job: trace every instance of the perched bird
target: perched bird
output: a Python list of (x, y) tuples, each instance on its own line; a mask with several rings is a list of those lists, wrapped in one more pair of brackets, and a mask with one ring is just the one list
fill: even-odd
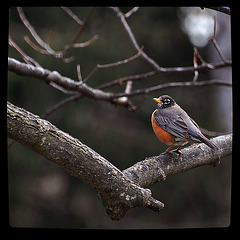
[(173, 98), (167, 95), (163, 95), (158, 98), (153, 98), (154, 101), (158, 103), (158, 107), (152, 114), (151, 120), (153, 129), (155, 133), (159, 140), (166, 144), (171, 146), (164, 153), (170, 153), (170, 149), (174, 146), (179, 146), (176, 152), (180, 154), (180, 150), (182, 146), (188, 143), (188, 142), (192, 144), (195, 141), (201, 142), (205, 144), (214, 150), (216, 150), (219, 148), (211, 142), (202, 134), (200, 129), (196, 122), (188, 116), (188, 114), (177, 104)]

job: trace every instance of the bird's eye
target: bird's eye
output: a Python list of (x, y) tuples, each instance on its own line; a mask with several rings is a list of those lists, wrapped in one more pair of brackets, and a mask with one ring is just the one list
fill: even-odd
[(165, 98), (167, 99), (164, 99), (164, 104), (169, 104), (171, 100), (169, 98)]

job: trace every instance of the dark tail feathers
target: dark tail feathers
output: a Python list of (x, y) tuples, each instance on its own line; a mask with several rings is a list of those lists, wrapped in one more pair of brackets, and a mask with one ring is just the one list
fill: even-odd
[(198, 136), (198, 138), (200, 141), (204, 143), (208, 146), (214, 150), (218, 150), (219, 148), (214, 144), (208, 140), (205, 136), (201, 134), (202, 135)]

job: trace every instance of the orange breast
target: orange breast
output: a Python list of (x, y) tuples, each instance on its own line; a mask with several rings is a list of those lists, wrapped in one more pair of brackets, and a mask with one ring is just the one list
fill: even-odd
[(152, 125), (154, 132), (160, 141), (164, 142), (165, 144), (170, 145), (174, 142), (174, 137), (169, 133), (161, 127), (156, 123), (154, 115), (155, 111), (158, 111), (156, 110), (155, 110), (152, 115), (151, 119), (152, 123)]

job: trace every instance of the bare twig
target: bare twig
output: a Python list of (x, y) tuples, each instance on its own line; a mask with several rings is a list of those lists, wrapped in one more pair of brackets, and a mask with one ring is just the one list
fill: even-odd
[(84, 22), (75, 15), (69, 8), (65, 7), (61, 7), (69, 16), (75, 20), (78, 24), (82, 26), (84, 23)]
[[(132, 33), (131, 29), (128, 24), (125, 18), (125, 16), (120, 10), (118, 7), (111, 7), (112, 10), (116, 13), (119, 18), (131, 41), (135, 49), (139, 52), (140, 50), (140, 48), (135, 38), (133, 33)], [(147, 62), (151, 65), (152, 65), (153, 68), (158, 71), (163, 72), (165, 71), (165, 69), (161, 67), (152, 59), (143, 51), (142, 52), (141, 57)]]
[(105, 68), (114, 67), (128, 63), (134, 60), (139, 57), (142, 53), (142, 51), (144, 47), (143, 46), (139, 49), (138, 53), (131, 57), (127, 59), (113, 63), (107, 64), (102, 65), (98, 64), (98, 68)]
[(143, 49), (143, 45), (138, 52), (138, 53), (131, 57), (130, 58), (115, 62), (116, 63), (104, 64), (97, 64), (96, 66), (90, 73), (83, 81), (83, 82), (87, 82), (99, 69), (102, 69), (114, 67), (129, 63), (130, 62), (134, 60), (140, 56)]
[[(60, 75), (58, 72), (54, 71), (53, 72), (46, 69), (41, 68), (32, 66), (28, 64), (21, 63), (14, 59), (8, 57), (8, 69), (18, 74), (28, 76), (33, 76), (37, 78), (42, 79), (47, 83), (56, 85), (60, 88), (62, 88), (66, 91), (70, 91), (77, 92), (94, 99), (99, 100), (108, 101), (112, 102), (112, 99), (121, 97), (125, 96), (129, 97), (143, 94), (147, 94), (151, 92), (159, 91), (160, 89), (178, 87), (191, 87), (211, 85), (216, 85), (232, 87), (231, 83), (220, 80), (212, 80), (197, 82), (189, 81), (191, 82), (178, 82), (162, 84), (157, 86), (152, 87), (143, 89), (138, 89), (129, 93), (119, 93), (105, 92), (99, 89), (92, 88), (85, 83), (75, 81), (69, 78)], [(193, 66), (190, 68), (194, 70)], [(199, 65), (197, 69), (200, 67)]]
[(207, 86), (215, 85), (228, 87), (232, 87), (232, 83), (231, 82), (215, 79), (211, 79), (213, 80), (200, 81), (196, 82), (192, 81), (184, 82), (174, 82), (163, 84), (162, 84), (152, 87), (141, 89), (139, 89), (135, 90), (128, 94), (124, 93), (118, 93), (114, 94), (114, 97), (120, 97), (125, 96), (130, 97), (134, 96), (147, 94), (168, 88), (190, 87), (194, 87)]
[(62, 107), (66, 104), (70, 102), (75, 101), (84, 96), (81, 94), (76, 94), (78, 95), (74, 95), (66, 98), (57, 103), (46, 111), (42, 116), (42, 118), (46, 118), (57, 110)]
[(226, 59), (219, 46), (217, 42), (215, 37), (216, 35), (216, 18), (217, 17), (213, 16), (214, 20), (214, 28), (213, 35), (210, 40), (211, 40), (211, 41), (216, 49), (221, 59), (224, 63), (228, 63), (230, 61)]
[[(126, 105), (124, 106), (128, 105), (128, 101), (129, 101), (128, 97), (124, 96), (125, 97), (120, 97), (116, 99), (113, 99), (114, 102), (120, 105)], [(124, 93), (129, 94), (131, 92), (132, 86), (132, 81), (128, 81), (126, 84), (126, 87)]]
[[(42, 54), (49, 55), (53, 55), (53, 52), (48, 52), (50, 51), (41, 48), (36, 45), (32, 42), (28, 36), (24, 36), (24, 39), (29, 45), (31, 47), (36, 51)], [(57, 58), (61, 56), (59, 51), (57, 54), (56, 52), (54, 52), (54, 56)]]
[(79, 82), (82, 82), (82, 78), (81, 71), (80, 64), (77, 65), (77, 70), (78, 78)]
[(8, 41), (10, 46), (14, 48), (21, 56), (26, 63), (31, 64), (37, 67), (41, 67), (41, 66), (37, 61), (30, 57), (15, 43), (11, 37), (12, 36), (9, 36), (9, 40)]
[[(194, 68), (197, 68), (198, 67), (197, 58), (197, 53), (195, 49), (194, 48), (193, 61)], [(195, 72), (194, 70), (194, 76), (193, 80), (194, 82), (197, 81), (199, 74), (200, 73), (196, 70)]]
[(87, 25), (89, 20), (93, 13), (95, 9), (95, 7), (92, 7), (89, 11), (82, 25), (80, 30), (76, 36), (74, 38), (69, 44), (65, 45), (63, 52), (63, 56), (65, 56), (69, 50), (70, 49), (75, 46), (73, 45), (76, 44), (77, 40), (80, 38), (84, 31)]
[(75, 48), (83, 48), (88, 46), (95, 42), (98, 38), (98, 35), (94, 35), (91, 39), (83, 43), (74, 43), (72, 47)]
[[(202, 65), (206, 66), (211, 69), (214, 69), (214, 66), (206, 62), (202, 57), (198, 51), (196, 47), (193, 47), (194, 51), (193, 56), (193, 63), (195, 70), (198, 67), (197, 58), (199, 58), (202, 64)], [(197, 70), (195, 71), (194, 72), (194, 76), (193, 81), (196, 81), (198, 79), (199, 73)]]
[[(56, 72), (52, 72), (46, 69), (25, 64), (9, 57), (8, 61), (9, 67), (8, 65), (9, 70), (22, 75), (29, 76), (33, 76), (37, 78), (42, 79), (46, 82), (50, 84), (60, 90), (71, 94), (78, 92), (78, 94), (67, 98), (63, 100), (56, 104), (47, 111), (43, 116), (44, 117), (48, 116), (64, 105), (70, 102), (75, 101), (79, 99), (84, 96), (88, 96), (97, 100), (103, 100), (111, 102), (115, 99), (118, 99), (122, 97), (132, 97), (138, 95), (145, 95), (151, 92), (153, 92), (168, 88), (187, 87), (194, 87), (214, 85), (230, 87), (233, 85), (231, 83), (220, 80), (212, 80), (197, 82), (190, 81), (188, 82), (178, 82), (162, 84), (157, 86), (152, 87), (143, 89), (138, 89), (132, 92), (131, 89), (132, 81), (127, 80), (128, 84), (126, 85), (125, 92), (121, 93), (116, 93), (106, 92), (100, 91), (115, 84), (109, 85), (101, 84), (95, 90), (84, 83), (75, 81), (69, 78), (62, 76)], [(129, 99), (125, 101), (126, 105), (130, 111), (136, 111), (137, 107), (134, 106)], [(78, 77), (81, 81), (80, 70), (78, 66)], [(121, 79), (120, 81), (125, 82), (125, 79)], [(134, 76), (139, 80), (138, 76)], [(119, 84), (119, 80), (118, 82), (116, 84)], [(134, 77), (131, 78), (134, 80)]]
[(129, 18), (131, 15), (137, 11), (138, 11), (139, 7), (133, 7), (130, 11), (125, 14), (125, 18)]
[(229, 63), (229, 60), (226, 59), (219, 46), (215, 38), (212, 38), (211, 40), (217, 51), (220, 57), (224, 63)]
[(27, 19), (24, 13), (22, 8), (21, 7), (17, 7), (18, 12), (20, 17), (22, 21), (29, 31), (33, 37), (37, 42), (40, 46), (48, 52), (48, 54), (53, 55), (58, 58), (60, 58), (62, 57), (61, 52), (57, 52), (52, 49), (47, 43), (43, 41), (37, 33), (34, 28)]
[[(209, 80), (206, 84), (204, 80), (204, 82), (192, 83), (191, 81), (187, 82), (178, 82), (172, 83), (162, 84), (157, 87), (157, 90), (145, 89), (146, 93), (146, 94), (152, 91), (156, 91), (165, 89), (170, 88), (189, 87), (207, 86), (212, 84), (213, 85), (223, 86), (227, 87), (231, 87), (232, 85), (231, 83), (225, 82), (221, 80)], [(79, 99), (84, 96), (82, 94), (79, 94), (72, 96), (60, 101), (48, 110), (42, 117), (44, 118), (48, 116), (54, 112), (61, 107), (70, 102), (75, 101)], [(205, 129), (202, 129), (203, 133), (209, 136), (216, 136), (224, 134), (225, 133), (212, 132)], [(135, 106), (129, 106), (132, 107), (132, 110), (135, 111), (139, 108)], [(144, 91), (144, 89), (142, 89), (143, 93), (138, 93), (137, 95), (145, 94)], [(99, 85), (98, 89), (102, 89)], [(126, 94), (126, 92), (122, 94)], [(127, 96), (130, 97), (132, 96)]]
[[(207, 63), (201, 56), (196, 48), (194, 48), (193, 66), (185, 67), (161, 68), (161, 72), (156, 65), (154, 71), (124, 77), (99, 85), (95, 90), (85, 84), (83, 87), (86, 91), (86, 93), (79, 89), (79, 84), (85, 83), (100, 69), (109, 68), (119, 66), (130, 62), (141, 56), (148, 62), (154, 66), (154, 61), (143, 52), (143, 45), (140, 49), (136, 40), (125, 18), (130, 16), (134, 12), (138, 10), (137, 6), (124, 15), (118, 7), (112, 8), (120, 19), (128, 35), (134, 46), (139, 51), (135, 55), (129, 58), (109, 64), (98, 64), (86, 78), (82, 80), (80, 65), (77, 66), (77, 70), (79, 83), (77, 83), (73, 80), (62, 76), (56, 72), (51, 72), (45, 69), (42, 69), (45, 73), (44, 77), (40, 77), (52, 86), (65, 93), (70, 94), (76, 94), (61, 101), (48, 110), (45, 115), (48, 115), (55, 111), (65, 104), (78, 99), (86, 95), (95, 99), (105, 99), (103, 100), (114, 102), (119, 105), (127, 106), (130, 111), (138, 109), (131, 103), (129, 97), (143, 94), (143, 95), (166, 88), (204, 86), (210, 85), (231, 86), (230, 83), (219, 80), (212, 80), (201, 82), (196, 84), (188, 82), (163, 84), (152, 87), (131, 91), (132, 81), (149, 78), (157, 75), (164, 74), (190, 72), (194, 72), (194, 83), (197, 79), (200, 71), (209, 69), (211, 70), (223, 67), (231, 66), (231, 61), (226, 60), (222, 54), (223, 63)], [(18, 8), (19, 14), (24, 24), (25, 24), (36, 40), (44, 48), (40, 48), (33, 44), (29, 38), (25, 36), (25, 39), (35, 50), (44, 54), (55, 54), (55, 57), (60, 57), (62, 58), (71, 47), (83, 47), (88, 45), (95, 41), (98, 36), (96, 35), (91, 39), (84, 43), (75, 43), (84, 30), (94, 9), (95, 8), (91, 8), (87, 15), (86, 19), (80, 25), (82, 26), (78, 34), (69, 44), (65, 46), (65, 51), (57, 52), (53, 50), (49, 51), (50, 46), (41, 39), (26, 18), (21, 8)], [(103, 98), (96, 94), (98, 91), (116, 85), (122, 84), (126, 82), (126, 87), (124, 93), (109, 93)], [(214, 18), (214, 25), (213, 44), (215, 39), (216, 26), (216, 22)], [(49, 81), (47, 76), (50, 72), (54, 80)], [(64, 58), (63, 60), (67, 62), (71, 61), (74, 57)], [(203, 64), (199, 65), (197, 64), (197, 56)], [(70, 11), (67, 13), (74, 18), (74, 14)], [(28, 75), (30, 71), (26, 71), (25, 74)], [(59, 83), (56, 79), (62, 79)], [(219, 49), (219, 53), (221, 56), (221, 50)], [(39, 76), (38, 75), (35, 71), (35, 76)], [(218, 46), (216, 42), (216, 50)]]
[[(212, 63), (210, 64), (203, 60), (195, 47), (194, 52), (194, 66), (186, 67), (161, 68), (150, 58), (144, 53), (143, 48), (139, 48), (136, 40), (129, 26), (126, 21), (125, 17), (118, 7), (114, 7), (112, 8), (119, 18), (135, 48), (139, 51), (137, 54), (127, 59), (113, 63), (102, 65), (98, 64), (87, 77), (83, 79), (83, 83), (86, 83), (94, 74), (98, 70), (104, 68), (108, 68), (118, 66), (129, 62), (135, 59), (139, 56), (143, 57), (146, 61), (154, 66), (155, 70), (150, 72), (119, 78), (117, 79), (103, 84), (98, 87), (100, 89), (104, 89), (111, 86), (117, 85), (121, 83), (143, 79), (155, 76), (159, 74), (179, 73), (188, 72), (195, 72), (194, 80), (197, 79), (199, 72), (203, 70), (210, 69), (215, 69), (220, 67), (224, 67), (231, 66), (231, 61), (226, 60), (221, 63)], [(26, 18), (21, 8), (18, 8), (19, 14), (22, 20), (34, 37), (43, 48), (43, 49), (33, 46), (37, 50), (46, 54), (55, 54), (55, 56), (63, 57), (68, 49), (75, 46), (85, 46), (89, 44), (97, 38), (95, 35), (91, 40), (81, 45), (75, 42), (81, 35), (85, 28), (88, 21), (94, 10), (94, 8), (91, 8), (78, 34), (69, 44), (65, 46), (65, 50), (61, 52), (56, 52), (49, 47), (37, 34), (34, 28), (30, 24)], [(64, 92), (64, 87), (66, 92), (72, 94), (78, 92), (77, 87), (73, 87), (74, 89), (65, 88), (67, 86), (61, 86), (54, 82), (49, 83), (55, 87), (59, 87)], [(151, 91), (155, 91), (159, 86), (139, 90), (139, 94), (145, 94)], [(203, 64), (197, 65), (197, 55)], [(64, 58), (65, 61), (69, 61), (73, 59), (71, 58)], [(216, 23), (214, 26), (214, 39), (215, 37), (215, 33)], [(131, 94), (129, 93), (119, 93), (122, 94)], [(114, 98), (115, 94), (112, 94), (113, 98)]]
[[(112, 101), (117, 104), (120, 105), (128, 107), (129, 110), (132, 111), (136, 111), (137, 109), (137, 107), (133, 105), (129, 98), (125, 96), (117, 98), (114, 98)], [(127, 81), (126, 86), (124, 93), (129, 94), (131, 92), (132, 88), (132, 81)]]
[(196, 47), (194, 47), (194, 53), (196, 53), (198, 58), (199, 58), (203, 65), (207, 66), (209, 69), (214, 69), (214, 66), (206, 62), (202, 57), (198, 51)]
[(114, 80), (103, 84), (99, 86), (99, 88), (104, 89), (119, 84), (119, 82), (123, 83), (129, 81), (129, 80), (136, 81), (140, 80), (145, 79), (159, 75), (167, 74), (171, 74), (175, 73), (179, 74), (188, 72), (201, 71), (208, 70), (206, 69), (212, 70), (225, 67), (231, 66), (231, 62), (225, 63), (219, 62), (221, 63), (215, 63), (198, 65), (196, 68), (194, 66), (182, 67), (174, 67), (166, 68), (164, 72), (153, 71), (140, 74), (132, 75), (120, 78)]
[(75, 58), (74, 56), (68, 57), (66, 57), (66, 56), (68, 52), (71, 48), (78, 48), (87, 47), (98, 39), (98, 36), (96, 35), (85, 43), (76, 43), (76, 42), (80, 37), (85, 29), (91, 15), (92, 15), (94, 8), (91, 8), (83, 24), (82, 25), (80, 30), (73, 40), (68, 44), (66, 45), (65, 46), (63, 51), (56, 51), (51, 48), (49, 44), (43, 41), (34, 28), (27, 19), (21, 7), (18, 7), (17, 9), (20, 17), (22, 21), (38, 44), (42, 47), (42, 49), (37, 46), (31, 41), (29, 37), (25, 36), (24, 38), (25, 40), (33, 49), (42, 54), (54, 56), (56, 58), (62, 59), (64, 62), (68, 63), (74, 60)]

